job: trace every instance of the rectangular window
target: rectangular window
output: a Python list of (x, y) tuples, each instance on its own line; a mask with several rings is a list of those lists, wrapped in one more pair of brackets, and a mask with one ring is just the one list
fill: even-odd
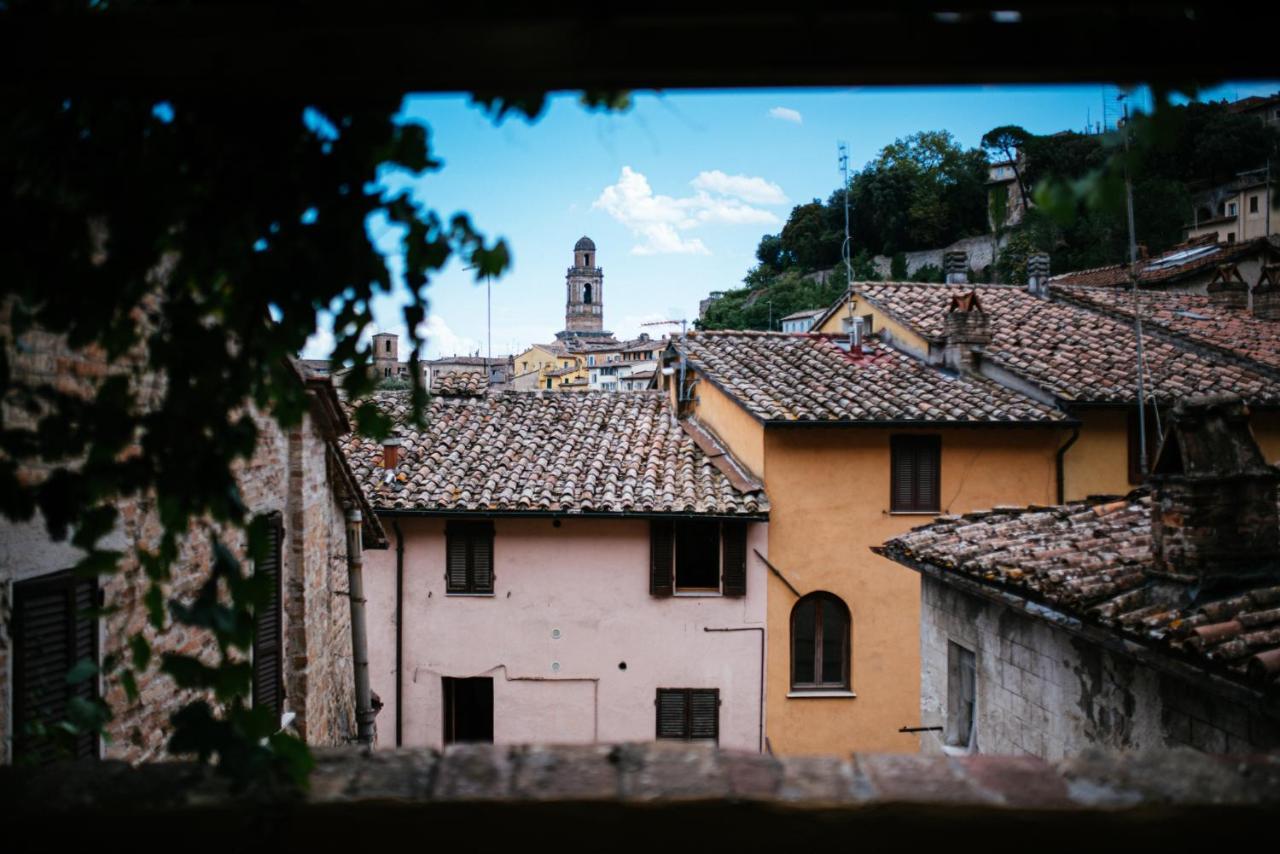
[(891, 512), (926, 513), (940, 513), (940, 437), (935, 435), (905, 435), (891, 437)]
[(945, 731), (945, 743), (951, 747), (972, 748), (974, 741), (976, 701), (976, 660), (973, 652), (953, 642), (948, 642), (948, 675), (947, 720)]
[(688, 688), (668, 689), (659, 688), (655, 699), (656, 715), (656, 737), (660, 739), (683, 740), (703, 740), (718, 741), (718, 712), (720, 703), (717, 689), (692, 689)]
[(452, 594), (490, 594), (494, 592), (493, 557), (493, 526), (491, 522), (477, 521), (450, 521), (446, 527), (447, 564), (446, 569), (446, 592)]
[(650, 593), (656, 596), (667, 596), (679, 593), (722, 594), (728, 596), (744, 596), (746, 592), (746, 523), (729, 520), (681, 520), (654, 520), (651, 524), (651, 558)]
[(469, 742), (476, 743), (493, 743), (494, 721), (494, 708), (493, 679), (489, 677), (461, 678), (442, 677), (444, 737), (444, 744)]
[(254, 574), (267, 577), (268, 599), (255, 613), (252, 660), (253, 670), (252, 700), (255, 707), (264, 707), (270, 709), (275, 720), (280, 718), (284, 696), (282, 664), (282, 555), (283, 533), (282, 517), (278, 512), (265, 518), (267, 534), (262, 558), (254, 563)]
[[(63, 758), (98, 757), (98, 738), (90, 732), (72, 736), (51, 727), (68, 718), (68, 708), (74, 698), (92, 700), (98, 697), (98, 681), (95, 674), (68, 684), (68, 676), (80, 661), (98, 662), (98, 620), (88, 612), (99, 604), (96, 582), (66, 571), (13, 584), (11, 636), (13, 647), (13, 756), (40, 763)], [(39, 734), (41, 729), (52, 732), (47, 737)]]
[(1249, 209), (1250, 213), (1257, 213), (1259, 209), (1258, 203), (1260, 198), (1256, 195), (1250, 197)]

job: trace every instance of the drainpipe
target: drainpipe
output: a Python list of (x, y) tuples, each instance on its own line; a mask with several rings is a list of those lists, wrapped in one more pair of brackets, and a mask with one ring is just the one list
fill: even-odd
[(1059, 448), (1056, 454), (1057, 500), (1058, 505), (1066, 504), (1065, 497), (1065, 483), (1064, 462), (1065, 454), (1073, 445), (1077, 440), (1079, 436), (1079, 428), (1074, 428), (1071, 436), (1064, 445)]
[(704, 627), (704, 632), (745, 632), (756, 631), (760, 633), (760, 669), (758, 731), (759, 752), (765, 753), (765, 740), (763, 726), (765, 707), (765, 634), (764, 627)]
[(396, 689), (395, 696), (395, 742), (397, 747), (402, 746), (403, 692), (403, 658), (402, 654), (403, 598), (403, 581), (404, 547), (402, 534), (398, 520), (392, 520), (392, 526), (396, 541), (396, 599), (395, 622), (396, 629), (395, 656)]
[(359, 742), (370, 747), (373, 742), (375, 712), (372, 707), (369, 674), (368, 642), (362, 567), (362, 539), (361, 535), (362, 515), (358, 509), (348, 509), (346, 516), (347, 524), (347, 552), (349, 599), (350, 603), (356, 702), (357, 732)]

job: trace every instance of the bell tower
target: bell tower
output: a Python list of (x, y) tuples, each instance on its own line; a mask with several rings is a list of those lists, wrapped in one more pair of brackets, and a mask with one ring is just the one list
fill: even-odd
[(561, 338), (572, 336), (606, 336), (611, 334), (603, 330), (603, 270), (597, 263), (595, 243), (588, 237), (584, 236), (574, 245), (574, 265), (568, 269), (566, 277), (566, 322), (564, 331), (557, 336)]

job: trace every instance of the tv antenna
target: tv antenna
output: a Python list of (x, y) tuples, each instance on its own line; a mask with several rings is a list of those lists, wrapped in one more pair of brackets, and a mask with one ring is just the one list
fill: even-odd
[(842, 178), (844, 217), (844, 237), (841, 250), (842, 258), (845, 266), (848, 290), (852, 290), (851, 244), (849, 206), (849, 189), (848, 148), (847, 143), (838, 140), (838, 160)]

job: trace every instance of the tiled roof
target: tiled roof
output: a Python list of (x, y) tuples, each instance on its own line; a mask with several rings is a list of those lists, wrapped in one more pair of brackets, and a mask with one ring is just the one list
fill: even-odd
[(382, 445), (354, 436), (344, 445), (347, 458), (375, 508), (382, 510), (404, 509), (459, 512), (630, 513), (637, 514), (689, 513), (755, 516), (766, 514), (769, 506), (762, 490), (741, 491), (673, 417), (665, 395), (659, 392), (608, 393), (500, 392), (472, 398), (432, 398), (425, 413), (426, 427), (421, 430), (407, 423), (408, 392), (383, 391), (372, 399), (396, 421), (395, 433), (401, 440), (398, 465), (390, 475), (383, 467)]
[[(1066, 402), (1125, 403), (1136, 399), (1136, 338), (1131, 324), (1079, 305), (1037, 297), (1020, 287), (1008, 285), (951, 285), (867, 282), (854, 284), (856, 291), (891, 316), (933, 342), (942, 342), (944, 317), (952, 298), (976, 290), (989, 320), (993, 341), (983, 349), (983, 359), (1021, 376)], [(1144, 338), (1148, 393), (1163, 403), (1194, 395), (1235, 393), (1256, 404), (1280, 404), (1280, 383), (1258, 371), (1187, 348), (1166, 337), (1148, 333)], [(1153, 300), (1167, 295), (1152, 293)]]
[(826, 309), (815, 309), (798, 311), (781, 318), (782, 321), (802, 319), (816, 317), (825, 313)]
[(484, 371), (432, 372), (431, 394), (446, 396), (475, 396), (483, 394), (488, 389), (488, 382)]
[(467, 356), (451, 356), (428, 360), (421, 360), (420, 365), (429, 366), (454, 365), (484, 367), (488, 364), (494, 366), (505, 366), (508, 362), (510, 357), (506, 356), (485, 357)]
[[(1161, 286), (1191, 275), (1204, 273), (1215, 267), (1263, 250), (1266, 244), (1266, 237), (1239, 243), (1214, 243), (1196, 240), (1181, 244), (1162, 254), (1139, 261), (1139, 285)], [(1121, 287), (1130, 285), (1129, 264), (1122, 263), (1064, 273), (1051, 277), (1050, 284), (1060, 286)]]
[(893, 539), (876, 551), (909, 566), (924, 567), (940, 577), (961, 576), (979, 584), (1011, 592), (1086, 624), (1240, 681), (1280, 687), (1280, 579), (1273, 575), (1249, 587), (1191, 605), (1180, 604), (1143, 572), (1151, 563), (1151, 496), (1139, 490), (1125, 498), (1046, 507), (1009, 508), (945, 517)]
[[(1270, 367), (1280, 369), (1280, 321), (1258, 319), (1248, 310), (1213, 303), (1208, 295), (1185, 293), (1139, 291), (1138, 300), (1144, 324), (1159, 326), (1168, 332), (1200, 345), (1227, 350)], [(1132, 291), (1107, 288), (1054, 288), (1054, 297), (1117, 315), (1129, 320), (1133, 317), (1134, 297)]]
[(1059, 411), (982, 378), (956, 375), (930, 366), (906, 354), (873, 341), (867, 342), (862, 355), (852, 355), (834, 344), (828, 337), (807, 333), (738, 332), (702, 331), (673, 342), (708, 379), (742, 404), (756, 418), (767, 421), (917, 421), (931, 423), (1052, 422), (1065, 418)]

